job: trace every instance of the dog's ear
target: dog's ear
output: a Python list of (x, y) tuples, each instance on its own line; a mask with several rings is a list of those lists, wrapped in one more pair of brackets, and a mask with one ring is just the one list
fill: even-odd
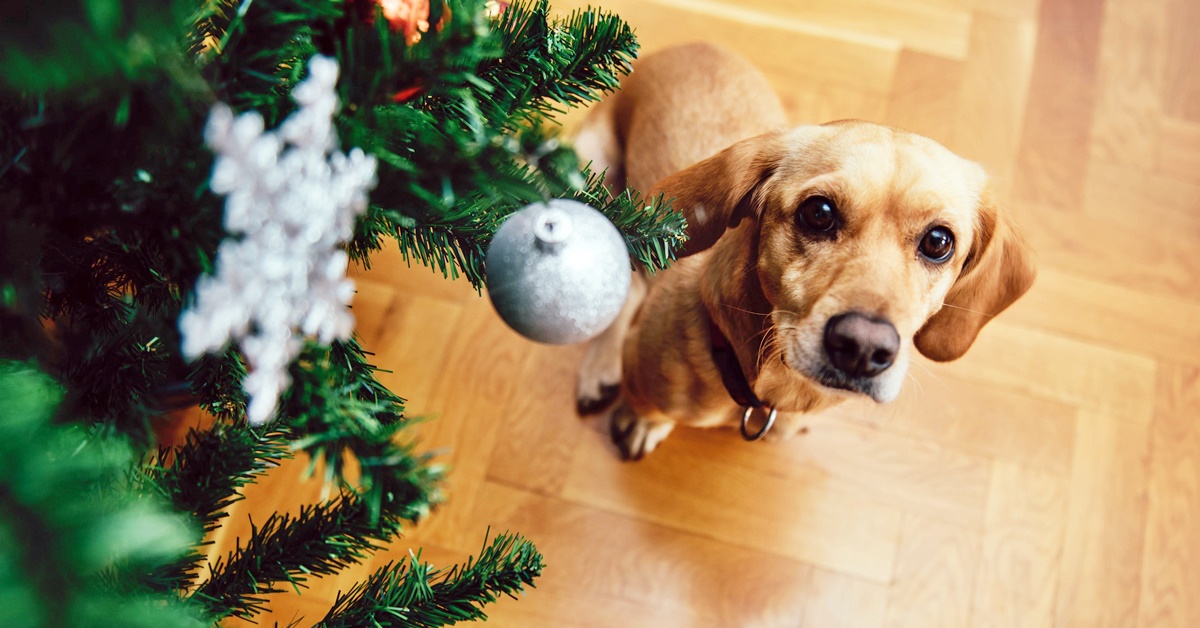
[(978, 230), (969, 255), (956, 281), (944, 301), (944, 306), (930, 318), (914, 337), (915, 346), (925, 356), (936, 361), (949, 361), (961, 357), (969, 349), (980, 330), (989, 320), (1010, 305), (1030, 288), (1036, 276), (1036, 271), (1028, 249), (1008, 214), (999, 210), (988, 192), (980, 202)]
[(783, 132), (772, 132), (739, 142), (709, 158), (699, 162), (660, 181), (651, 192), (652, 197), (661, 194), (667, 199), (672, 199), (672, 207), (687, 218), (689, 239), (679, 256), (687, 256), (707, 249), (717, 241), (727, 228), (736, 226), (744, 217), (756, 213), (758, 203), (754, 193), (759, 184), (772, 173), (781, 154), (783, 143)]

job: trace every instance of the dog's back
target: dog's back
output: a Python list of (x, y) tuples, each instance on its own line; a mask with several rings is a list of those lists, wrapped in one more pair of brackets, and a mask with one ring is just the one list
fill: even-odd
[[(672, 48), (647, 56), (634, 64), (634, 71), (624, 80), (620, 91), (596, 107), (582, 125), (576, 141), (576, 148), (583, 161), (592, 161), (596, 170), (609, 168), (609, 183), (617, 190), (627, 187), (646, 193), (660, 180), (718, 152), (736, 142), (785, 125), (787, 121), (778, 98), (763, 75), (743, 58), (711, 44), (696, 43)], [(729, 93), (739, 94), (738, 98), (728, 98)]]

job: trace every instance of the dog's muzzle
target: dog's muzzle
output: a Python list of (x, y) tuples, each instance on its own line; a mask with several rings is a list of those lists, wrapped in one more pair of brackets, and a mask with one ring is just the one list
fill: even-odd
[(878, 400), (878, 383), (876, 377), (891, 367), (895, 361), (900, 349), (900, 337), (893, 324), (885, 319), (852, 310), (835, 316), (827, 321), (823, 336), (824, 364), (819, 365), (810, 376), (826, 387), (864, 394)]

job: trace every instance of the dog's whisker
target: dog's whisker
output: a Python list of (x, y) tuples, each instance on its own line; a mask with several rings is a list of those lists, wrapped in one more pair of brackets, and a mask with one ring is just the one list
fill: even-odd
[[(950, 387), (941, 376), (924, 364), (915, 360), (910, 360), (910, 366), (918, 368), (932, 381), (940, 385), (944, 388), (949, 389)], [(911, 369), (909, 375), (912, 376)]]
[(768, 326), (763, 329), (747, 339), (750, 341), (760, 337), (765, 338), (774, 331), (773, 327)]
[(991, 314), (981, 311), (976, 310), (943, 302), (942, 307), (960, 310), (981, 315), (988, 318), (994, 318), (996, 314)]
[(924, 396), (925, 392), (923, 384), (914, 374), (911, 370), (906, 374), (906, 379), (912, 381), (916, 389), (916, 394), (919, 396)]
[(762, 351), (767, 338), (774, 336), (778, 337), (778, 331), (788, 331), (794, 329), (794, 327), (788, 326), (783, 326), (769, 325), (747, 339), (747, 343), (761, 336), (759, 350)]
[(777, 335), (773, 326), (765, 328), (760, 341), (756, 370), (761, 372), (764, 364), (768, 364), (770, 359), (776, 357), (775, 354), (781, 353)]
[(784, 358), (784, 347), (780, 342), (778, 337), (773, 337), (765, 351), (760, 353), (759, 366), (760, 371), (765, 366), (777, 361), (782, 361)]
[(719, 303), (720, 306), (726, 308), (736, 311), (759, 316), (769, 316), (772, 312), (757, 312), (750, 310), (742, 308), (737, 307), (728, 303)]

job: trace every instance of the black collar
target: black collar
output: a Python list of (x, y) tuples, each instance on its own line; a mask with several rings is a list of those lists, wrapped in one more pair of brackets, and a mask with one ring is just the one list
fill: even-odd
[(711, 352), (714, 361), (721, 376), (722, 381), (729, 394), (738, 405), (744, 407), (760, 408), (765, 405), (755, 394), (746, 378), (739, 360), (728, 338), (724, 335), (710, 315), (709, 321)]
[[(775, 408), (759, 399), (746, 378), (739, 360), (729, 340), (720, 330), (710, 314), (709, 316), (710, 344), (712, 357), (726, 389), (733, 400), (740, 406), (745, 408), (741, 422), (741, 433), (745, 439), (751, 441), (760, 439), (771, 427), (776, 417)], [(751, 433), (748, 426), (749, 419), (755, 409), (767, 409), (767, 418), (761, 429)]]

